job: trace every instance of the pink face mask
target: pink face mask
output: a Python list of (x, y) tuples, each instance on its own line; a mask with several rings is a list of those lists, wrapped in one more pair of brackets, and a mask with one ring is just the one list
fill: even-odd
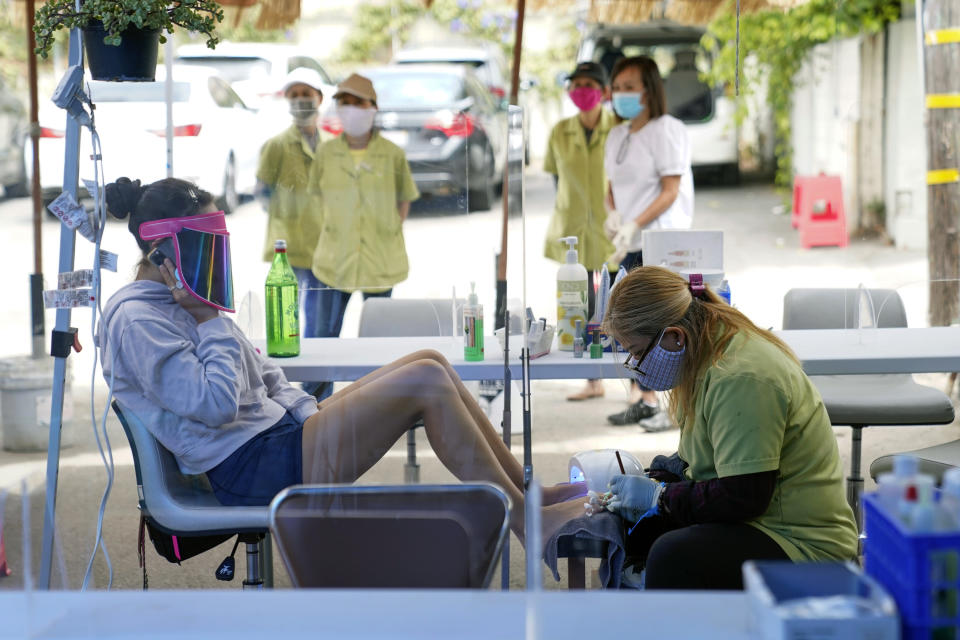
[(592, 109), (602, 101), (603, 95), (602, 90), (592, 87), (585, 87), (581, 86), (571, 90), (568, 94), (573, 103), (582, 111), (588, 111)]

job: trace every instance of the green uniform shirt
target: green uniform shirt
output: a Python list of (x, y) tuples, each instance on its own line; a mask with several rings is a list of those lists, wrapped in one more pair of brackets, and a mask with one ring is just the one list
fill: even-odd
[(319, 194), (308, 190), (309, 171), (314, 158), (314, 153), (295, 124), (288, 129), (267, 141), (261, 149), (257, 178), (272, 190), (268, 207), (267, 232), (264, 247), (264, 260), (272, 261), (275, 253), (274, 242), (279, 238), (287, 241), (287, 256), (292, 267), (311, 268), (321, 226), (322, 200)]
[(373, 293), (386, 291), (408, 276), (408, 262), (397, 203), (416, 200), (419, 195), (403, 150), (375, 132), (371, 138), (362, 159), (356, 162), (343, 135), (318, 147), (310, 178), (311, 187), (323, 195), (323, 221), (318, 244), (313, 254), (312, 269), (315, 276), (325, 284), (343, 291), (361, 290)]
[(707, 370), (701, 381), (692, 420), (685, 420), (678, 450), (680, 457), (690, 464), (686, 474), (691, 480), (704, 481), (715, 478), (778, 470), (776, 488), (766, 513), (747, 523), (759, 529), (776, 541), (793, 561), (853, 560), (856, 556), (858, 535), (852, 510), (845, 499), (840, 458), (835, 436), (819, 393), (797, 364), (770, 342), (748, 334), (739, 334), (733, 338), (718, 363)]
[(558, 177), (554, 212), (547, 230), (544, 253), (546, 257), (562, 263), (565, 259), (566, 246), (559, 241), (560, 237), (577, 236), (579, 260), (589, 271), (599, 270), (615, 248), (605, 235), (603, 227), (606, 217), (605, 199), (607, 183), (604, 167), (604, 149), (609, 130), (618, 123), (610, 111), (602, 109), (600, 118), (588, 142), (578, 115), (560, 121), (552, 128), (544, 161), (544, 170)]

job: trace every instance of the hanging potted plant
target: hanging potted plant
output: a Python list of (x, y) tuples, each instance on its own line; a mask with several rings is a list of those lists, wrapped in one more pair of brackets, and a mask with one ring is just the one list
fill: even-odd
[(171, 34), (175, 25), (207, 36), (207, 45), (212, 49), (219, 40), (214, 31), (216, 26), (223, 18), (223, 11), (217, 2), (210, 0), (81, 0), (78, 10), (76, 0), (49, 0), (35, 14), (36, 54), (46, 58), (52, 48), (55, 32), (62, 28), (80, 27), (84, 33), (84, 47), (91, 76), (98, 80), (137, 81), (154, 81), (159, 42), (166, 42), (164, 31)]

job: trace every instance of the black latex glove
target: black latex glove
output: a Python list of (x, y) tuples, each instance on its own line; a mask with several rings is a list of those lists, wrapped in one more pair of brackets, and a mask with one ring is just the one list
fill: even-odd
[(675, 453), (670, 456), (658, 455), (653, 458), (647, 471), (647, 476), (658, 481), (669, 482), (677, 482), (685, 480), (684, 471), (689, 465), (680, 458), (678, 453)]

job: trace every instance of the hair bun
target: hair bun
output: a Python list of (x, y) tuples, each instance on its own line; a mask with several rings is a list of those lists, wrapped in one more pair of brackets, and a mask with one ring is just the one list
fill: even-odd
[(135, 210), (144, 190), (139, 179), (131, 181), (128, 177), (120, 177), (113, 183), (108, 184), (105, 188), (105, 197), (108, 211), (115, 217), (119, 219), (125, 218)]

